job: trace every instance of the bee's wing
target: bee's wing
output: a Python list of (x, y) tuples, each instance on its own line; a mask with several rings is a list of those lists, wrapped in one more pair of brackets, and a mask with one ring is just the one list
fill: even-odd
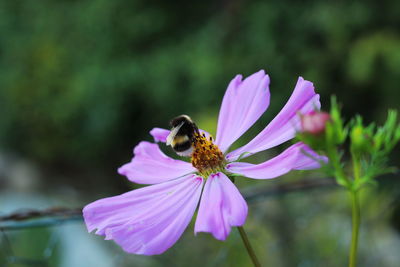
[(182, 123), (175, 127), (171, 129), (170, 133), (167, 137), (166, 141), (166, 145), (171, 145), (173, 140), (174, 140), (175, 137), (182, 126), (183, 126), (184, 122), (182, 122)]

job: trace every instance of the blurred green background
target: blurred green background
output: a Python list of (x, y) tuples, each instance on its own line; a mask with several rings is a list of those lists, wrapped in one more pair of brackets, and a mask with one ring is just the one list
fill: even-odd
[[(299, 76), (312, 81), (321, 95), (323, 107), (329, 108), (330, 95), (335, 94), (343, 106), (344, 115), (349, 118), (358, 112), (368, 121), (383, 122), (388, 108), (400, 108), (400, 1), (393, 0), (383, 1), (204, 1), (42, 0), (5, 0), (0, 3), (0, 213), (7, 213), (19, 208), (44, 208), (52, 204), (78, 207), (99, 198), (128, 191), (133, 186), (115, 172), (117, 168), (131, 159), (133, 147), (141, 140), (151, 140), (148, 131), (155, 127), (168, 127), (168, 121), (178, 114), (190, 114), (200, 127), (214, 133), (219, 107), (227, 84), (238, 73), (247, 76), (264, 68), (271, 78), (271, 106), (259, 123), (241, 140), (242, 144), (260, 130), (280, 109), (290, 95)], [(268, 197), (250, 204), (249, 231), (265, 266), (342, 266), (346, 265), (350, 223), (346, 192), (336, 188)], [(85, 232), (80, 223), (73, 226), (67, 225), (63, 231), (52, 228), (27, 230), (8, 233), (15, 254), (29, 258), (40, 259), (54, 234), (60, 239), (55, 245), (57, 250), (48, 261), (48, 266), (187, 266), (248, 266), (250, 262), (235, 231), (224, 244), (206, 235), (192, 236), (192, 226), (175, 247), (163, 255), (151, 258), (124, 254), (118, 247)], [(365, 191), (365, 221), (361, 235), (360, 266), (399, 266), (400, 195), (398, 174), (381, 178), (378, 186)], [(278, 186), (282, 183), (321, 176), (317, 173), (298, 172), (272, 181), (255, 182), (240, 181), (238, 187), (249, 192), (256, 186)], [(74, 254), (71, 250), (67, 230), (85, 245)], [(7, 253), (0, 254), (0, 264), (7, 266), (24, 266), (29, 263), (7, 263)], [(399, 151), (394, 151), (391, 164), (399, 166)], [(264, 160), (276, 151), (260, 154), (255, 160)], [(31, 248), (39, 239), (43, 246)]]

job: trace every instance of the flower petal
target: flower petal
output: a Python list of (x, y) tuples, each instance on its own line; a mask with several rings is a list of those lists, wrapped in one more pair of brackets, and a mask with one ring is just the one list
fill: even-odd
[(247, 216), (248, 207), (244, 199), (238, 190), (225, 174), (221, 173), (213, 174), (207, 179), (201, 200), (199, 209), (195, 225), (195, 233), (202, 232), (210, 232), (217, 240), (225, 240), (229, 234), (232, 226), (240, 226), (244, 224)]
[(153, 184), (168, 181), (196, 171), (194, 167), (189, 163), (167, 157), (159, 148), (157, 144), (146, 142), (141, 142), (135, 147), (134, 152), (135, 155), (131, 161), (131, 162), (124, 165), (118, 169), (119, 174), (127, 176), (128, 179), (133, 182), (143, 184)]
[(300, 77), (291, 96), (286, 104), (275, 118), (252, 140), (244, 146), (231, 152), (227, 156), (227, 160), (234, 161), (242, 154), (243, 158), (252, 154), (271, 148), (289, 140), (292, 139), (300, 128), (300, 118), (297, 113), (299, 112), (304, 114), (320, 108), (319, 95), (315, 93), (313, 84), (311, 82), (307, 81)]
[(319, 168), (321, 167), (320, 162), (322, 161), (327, 162), (327, 158), (316, 154), (313, 150), (303, 143), (300, 142), (293, 145), (277, 156), (261, 164), (253, 164), (242, 162), (237, 162), (229, 163), (225, 168), (230, 172), (240, 174), (246, 177), (257, 179), (269, 179), (277, 177), (287, 173), (292, 170), (306, 170)]
[(106, 235), (106, 239), (112, 239), (127, 252), (131, 253), (149, 255), (160, 254), (169, 248), (177, 241), (184, 231), (192, 218), (200, 197), (203, 181), (201, 177), (194, 175), (190, 175), (182, 178), (160, 184), (150, 186), (139, 189), (117, 196), (98, 200), (86, 206), (83, 210), (83, 216), (89, 232), (97, 229), (96, 235)]
[(150, 133), (153, 137), (155, 142), (161, 142), (165, 143), (168, 136), (170, 132), (170, 130), (163, 129), (161, 128), (156, 128), (158, 127), (151, 129)]
[(269, 85), (270, 81), (269, 76), (265, 74), (264, 70), (261, 70), (242, 81), (242, 76), (238, 75), (230, 82), (223, 99), (219, 115), (216, 139), (216, 143), (223, 152), (227, 151), (230, 145), (233, 143), (255, 123), (268, 107), (270, 98)]

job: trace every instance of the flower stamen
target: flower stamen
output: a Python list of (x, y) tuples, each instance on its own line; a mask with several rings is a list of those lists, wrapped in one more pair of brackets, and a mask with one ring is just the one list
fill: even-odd
[(217, 145), (213, 144), (213, 138), (210, 136), (208, 139), (205, 134), (195, 133), (193, 140), (193, 152), (191, 157), (191, 161), (192, 165), (196, 168), (203, 177), (207, 178), (210, 174), (218, 172), (223, 170), (226, 163), (225, 158), (223, 154)]

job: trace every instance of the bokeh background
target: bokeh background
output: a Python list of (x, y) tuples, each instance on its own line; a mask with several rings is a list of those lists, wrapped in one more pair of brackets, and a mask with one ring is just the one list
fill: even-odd
[[(321, 95), (323, 107), (328, 108), (331, 94), (336, 95), (347, 118), (361, 113), (366, 122), (383, 122), (388, 108), (400, 108), (400, 0), (333, 1), (233, 1), (77, 0), (5, 0), (0, 2), (0, 216), (26, 208), (42, 209), (55, 206), (78, 208), (96, 199), (121, 193), (137, 187), (115, 172), (117, 168), (131, 159), (133, 147), (141, 140), (152, 140), (148, 132), (154, 127), (168, 127), (168, 121), (178, 114), (190, 114), (200, 127), (214, 134), (220, 104), (228, 82), (238, 73), (249, 75), (264, 68), (271, 77), (271, 105), (265, 115), (236, 145), (243, 144), (253, 136), (278, 112), (290, 95), (299, 76), (312, 81)], [(285, 185), (310, 180), (330, 179), (317, 172), (295, 172), (275, 180), (254, 182), (241, 179), (237, 185), (243, 193), (249, 196), (265, 189), (266, 193), (249, 200), (249, 215), (246, 228), (264, 266), (346, 266), (350, 233), (350, 210), (346, 192), (335, 185), (290, 193), (278, 189)], [(61, 225), (0, 232), (0, 266), (213, 266), (252, 266), (235, 229), (226, 242), (220, 242), (205, 233), (194, 237), (192, 224), (177, 244), (163, 255), (152, 257), (129, 255), (112, 243), (87, 232), (80, 220)], [(363, 208), (360, 247), (360, 266), (400, 266), (400, 182), (398, 173), (379, 178), (379, 184), (364, 191), (362, 197)], [(282, 150), (285, 146), (252, 157), (253, 162), (260, 162)], [(392, 165), (400, 166), (398, 146), (391, 159)]]

